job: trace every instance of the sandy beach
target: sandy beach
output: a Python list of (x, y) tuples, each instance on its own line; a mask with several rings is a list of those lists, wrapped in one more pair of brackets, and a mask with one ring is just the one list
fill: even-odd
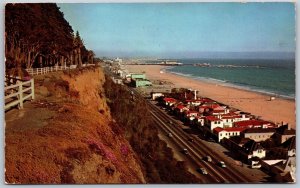
[(263, 94), (235, 88), (227, 86), (190, 79), (186, 77), (164, 72), (165, 73), (161, 73), (162, 69), (166, 68), (165, 66), (155, 65), (126, 65), (125, 68), (131, 72), (138, 73), (145, 72), (147, 79), (152, 81), (157, 80), (172, 82), (175, 85), (172, 87), (181, 87), (194, 89), (198, 90), (200, 96), (207, 97), (211, 98), (219, 102), (226, 104), (230, 106), (252, 114), (257, 116), (261, 116), (262, 119), (271, 121), (277, 123), (282, 123), (280, 122), (289, 123), (292, 128), (296, 129), (296, 119), (295, 104), (295, 100), (291, 100), (280, 98), (270, 101), (270, 96)]

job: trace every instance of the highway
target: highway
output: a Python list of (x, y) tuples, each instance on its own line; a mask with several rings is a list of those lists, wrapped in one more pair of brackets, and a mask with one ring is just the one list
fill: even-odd
[[(185, 159), (194, 165), (195, 169), (203, 167), (207, 170), (208, 174), (206, 175), (199, 174), (198, 176), (203, 183), (250, 183), (254, 181), (238, 171), (230, 164), (226, 164), (227, 168), (223, 168), (218, 165), (218, 161), (223, 161), (224, 159), (209, 147), (202, 143), (204, 142), (197, 137), (193, 137), (194, 142), (188, 141), (192, 136), (183, 130), (180, 125), (176, 123), (172, 117), (167, 114), (161, 109), (150, 101), (147, 100), (148, 107), (155, 123), (162, 132), (167, 135), (171, 133), (173, 137), (169, 137), (178, 147), (183, 149), (186, 148), (189, 154), (185, 155)], [(212, 158), (212, 162), (208, 162), (202, 159), (206, 156), (210, 156)], [(141, 95), (133, 89), (129, 89), (136, 95)], [(170, 121), (174, 122), (171, 125)], [(182, 152), (180, 151), (173, 151), (176, 152)]]

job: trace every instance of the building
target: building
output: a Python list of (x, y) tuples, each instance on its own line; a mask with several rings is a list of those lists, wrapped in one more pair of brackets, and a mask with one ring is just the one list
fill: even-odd
[(131, 84), (135, 87), (141, 87), (148, 86), (152, 86), (152, 82), (150, 82), (150, 81), (146, 79), (142, 79), (136, 78), (137, 79), (133, 79), (131, 82)]
[(116, 62), (122, 63), (122, 58), (121, 60), (118, 56), (117, 58), (113, 60)]
[[(265, 141), (266, 140), (270, 138), (274, 134), (276, 130), (273, 128), (249, 128), (240, 133), (243, 138), (249, 138), (257, 142)], [(246, 128), (245, 126), (244, 128)]]
[(123, 85), (123, 80), (118, 78), (112, 77), (113, 82), (117, 84)]
[(262, 168), (264, 168), (266, 172), (267, 171), (273, 174), (275, 174), (276, 181), (279, 182), (288, 182), (293, 183), (291, 182), (296, 182), (296, 157), (290, 157), (286, 160), (281, 160), (283, 159), (277, 160), (261, 160)]
[(219, 143), (223, 138), (225, 138), (229, 139), (230, 137), (239, 136), (240, 136), (240, 133), (245, 129), (243, 128), (235, 127), (231, 128), (227, 128), (215, 127), (217, 128), (213, 129), (213, 132), (217, 137)]
[(275, 125), (272, 123), (267, 121), (259, 120), (254, 119), (256, 120), (251, 120), (239, 121), (234, 123), (234, 127), (238, 127), (253, 128), (275, 128)]
[(288, 157), (292, 157), (296, 156), (296, 138), (297, 137), (293, 136), (283, 143), (276, 147), (272, 147), (268, 149), (267, 156), (268, 159), (287, 159)]
[(134, 73), (129, 74), (131, 75), (131, 80), (138, 79), (146, 79), (146, 75), (144, 74)]
[(201, 127), (204, 126), (205, 122), (205, 119), (207, 119), (203, 116), (196, 116), (194, 120), (193, 119), (193, 124), (197, 126), (197, 127)]
[(208, 126), (211, 132), (217, 127), (219, 127), (223, 128), (223, 124), (222, 120), (214, 116), (206, 116), (205, 124)]
[(156, 100), (157, 98), (165, 96), (164, 95), (164, 94), (160, 92), (151, 92), (151, 96), (152, 100)]
[(277, 144), (280, 144), (286, 141), (290, 138), (296, 135), (296, 131), (295, 130), (290, 128), (289, 125), (282, 125), (282, 126), (276, 129), (276, 133), (274, 134), (274, 138)]
[(249, 158), (250, 159), (256, 157), (261, 158), (265, 158), (266, 154), (266, 150), (260, 145), (261, 144), (254, 141), (255, 140), (251, 140), (249, 141), (243, 145), (243, 153), (245, 158), (250, 162)]
[(164, 101), (164, 105), (172, 107), (170, 106), (172, 106), (179, 101), (175, 100), (177, 99), (165, 97), (163, 100)]
[(188, 111), (184, 111), (184, 117), (186, 120), (190, 120), (191, 121), (195, 119), (195, 116), (196, 118), (199, 114), (199, 112), (198, 111), (186, 110)]

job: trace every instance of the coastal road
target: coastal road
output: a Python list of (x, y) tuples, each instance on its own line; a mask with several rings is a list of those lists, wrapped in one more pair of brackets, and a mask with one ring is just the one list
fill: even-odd
[[(206, 145), (197, 137), (193, 137), (193, 142), (189, 141), (192, 136), (186, 132), (181, 128), (179, 124), (175, 123), (174, 119), (165, 113), (165, 112), (149, 101), (147, 101), (149, 108), (154, 120), (161, 131), (165, 134), (171, 133), (173, 136), (169, 138), (176, 143), (177, 147), (182, 149), (186, 148), (189, 154), (185, 156), (185, 160), (194, 165), (195, 169), (200, 167), (204, 167), (207, 171), (209, 175), (202, 175), (201, 179), (206, 183), (222, 183), (226, 182), (231, 183), (249, 183), (254, 181), (237, 171), (231, 164), (226, 164), (228, 168), (223, 168), (217, 165), (219, 161), (223, 161), (224, 159), (210, 148)], [(211, 156), (213, 162), (207, 162), (202, 159), (206, 156)], [(141, 95), (133, 89), (130, 89), (134, 95)], [(172, 120), (172, 124), (168, 123)], [(180, 150), (176, 152), (181, 152)]]

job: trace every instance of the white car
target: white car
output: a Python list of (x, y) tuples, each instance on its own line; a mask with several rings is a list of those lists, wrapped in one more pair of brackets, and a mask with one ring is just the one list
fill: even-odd
[(226, 168), (226, 163), (225, 165), (224, 161), (219, 161), (219, 163), (218, 163), (220, 167), (225, 168)]
[(208, 173), (205, 168), (199, 168), (196, 170), (202, 174), (207, 175)]

